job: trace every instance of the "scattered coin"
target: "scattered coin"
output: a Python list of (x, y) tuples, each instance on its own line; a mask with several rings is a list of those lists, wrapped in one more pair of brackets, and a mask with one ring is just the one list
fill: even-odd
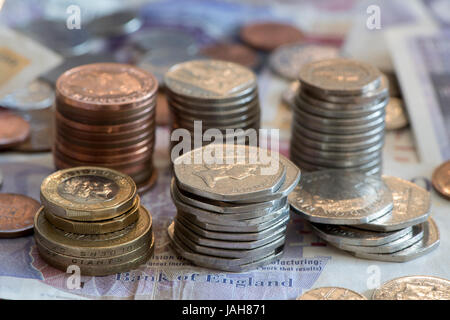
[(448, 199), (450, 199), (450, 160), (445, 162), (435, 169), (432, 176), (432, 184), (435, 190), (439, 192), (440, 194)]
[(23, 142), (29, 137), (30, 131), (30, 126), (28, 122), (21, 117), (12, 113), (8, 111), (0, 111), (0, 149), (5, 149), (13, 147), (18, 145)]
[(218, 43), (201, 49), (201, 54), (212, 59), (227, 61), (239, 64), (249, 68), (256, 68), (259, 63), (259, 58), (256, 52), (247, 46), (236, 43)]
[(267, 51), (271, 51), (281, 46), (282, 45), (299, 42), (304, 40), (304, 36), (302, 32), (295, 27), (291, 25), (275, 22), (257, 22), (243, 26), (240, 31), (240, 37), (243, 42), (258, 50)]
[(321, 287), (314, 289), (310, 290), (295, 299), (298, 300), (368, 300), (364, 296), (354, 291), (348, 289), (337, 287)]
[(44, 109), (48, 108), (53, 104), (55, 95), (54, 96), (54, 91), (50, 84), (42, 80), (38, 79), (38, 80), (33, 81), (24, 88), (13, 92), (7, 95), (1, 99), (0, 104), (1, 105), (8, 108), (23, 111), (27, 111), (39, 109)]
[(146, 52), (158, 50), (169, 52), (170, 51), (182, 51), (194, 54), (198, 51), (196, 39), (193, 35), (180, 29), (158, 28), (152, 28), (150, 29), (143, 29), (130, 36), (130, 41), (137, 47), (143, 51)]
[(24, 236), (33, 233), (33, 219), (40, 207), (39, 202), (25, 195), (5, 193), (0, 193), (0, 238), (11, 238)]
[(385, 121), (386, 123), (386, 130), (397, 130), (406, 127), (409, 123), (406, 115), (406, 111), (404, 105), (403, 100), (399, 98), (394, 97), (390, 97), (389, 101), (386, 107), (386, 117)]
[(301, 68), (306, 64), (313, 61), (317, 61), (326, 59), (337, 58), (339, 55), (339, 51), (336, 47), (324, 45), (295, 43), (282, 46), (276, 49), (271, 55), (269, 59), (269, 64), (272, 70), (282, 77), (292, 81), (298, 80)]
[(450, 300), (450, 282), (449, 280), (432, 276), (407, 276), (405, 277), (396, 278), (385, 283), (379, 288), (374, 291), (372, 299), (377, 300)]
[(289, 196), (289, 202), (293, 210), (309, 221), (318, 223), (333, 224), (356, 225), (368, 222), (382, 216), (387, 213), (392, 209), (393, 205), (392, 195), (386, 185), (379, 178), (366, 176), (364, 174), (356, 172), (348, 172), (340, 170), (325, 170), (309, 173), (305, 173), (300, 183)]

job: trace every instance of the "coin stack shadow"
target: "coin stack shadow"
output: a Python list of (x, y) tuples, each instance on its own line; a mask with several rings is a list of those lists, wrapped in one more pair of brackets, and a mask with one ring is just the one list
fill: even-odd
[(139, 193), (144, 192), (153, 186), (158, 176), (153, 166), (153, 154), (155, 139), (155, 120), (157, 81), (152, 75), (133, 66), (113, 63), (99, 63), (85, 65), (68, 70), (60, 76), (56, 84), (55, 141), (53, 152), (56, 169), (61, 169), (79, 166), (99, 166), (114, 169), (131, 176), (137, 184)]
[(290, 152), (291, 159), (300, 167), (306, 171), (314, 171), (324, 169), (334, 169), (357, 170), (369, 174), (381, 174), (382, 164), (382, 148), (384, 144), (385, 118), (385, 108), (389, 100), (387, 78), (371, 65), (350, 59), (336, 58), (307, 63), (302, 67), (299, 77), (300, 87), (293, 103), (294, 116), (292, 124)]
[[(171, 184), (171, 195), (174, 203), (177, 208), (177, 214), (173, 222), (167, 230), (173, 247), (181, 256), (199, 266), (226, 271), (237, 272), (254, 269), (260, 266), (268, 264), (281, 256), (284, 248), (287, 224), (289, 219), (289, 206), (287, 202), (287, 197), (300, 180), (300, 170), (286, 158), (280, 155), (279, 165), (271, 192), (263, 195), (254, 186), (261, 188), (263, 179), (271, 180), (271, 177), (260, 176), (256, 178), (252, 174), (237, 180), (232, 178), (233, 174), (250, 167), (243, 165), (221, 165), (213, 168), (209, 167), (202, 171), (190, 171), (199, 165), (184, 165), (182, 161), (200, 150), (196, 149), (183, 155), (175, 160), (174, 169), (175, 174)], [(218, 172), (221, 177), (214, 186), (208, 185), (205, 181), (213, 182), (207, 178), (213, 179)], [(197, 174), (203, 174), (206, 180), (197, 180), (198, 186), (194, 181)], [(239, 190), (256, 191), (260, 194), (242, 194)], [(229, 190), (222, 193), (225, 189)]]
[(50, 265), (65, 272), (69, 266), (74, 265), (79, 266), (81, 275), (92, 276), (103, 276), (132, 270), (145, 263), (153, 254), (154, 246), (154, 238), (152, 228), (152, 217), (146, 208), (140, 204), (140, 199), (136, 192), (137, 188), (133, 180), (129, 177), (117, 171), (98, 167), (79, 167), (57, 171), (47, 177), (41, 185), (41, 200), (42, 206), (34, 218), (35, 240), (39, 254)]
[[(232, 143), (235, 137), (238, 142), (242, 139), (241, 144), (248, 143), (245, 134), (245, 130), (250, 129), (258, 130), (260, 126), (260, 109), (257, 86), (257, 79), (255, 75), (250, 69), (235, 63), (218, 60), (194, 60), (178, 64), (169, 69), (164, 78), (168, 103), (171, 111), (172, 131), (181, 128), (188, 130), (192, 138), (194, 137), (194, 121), (201, 121), (201, 131), (202, 137), (207, 129), (218, 129), (225, 139), (230, 138), (226, 143)], [(226, 135), (226, 129), (238, 129), (235, 133)], [(203, 139), (200, 144), (204, 145), (211, 142)], [(190, 148), (194, 148), (194, 139)], [(172, 148), (177, 142), (172, 142)]]
[(357, 257), (372, 260), (395, 262), (405, 262), (420, 257), (437, 248), (440, 242), (438, 229), (434, 221), (430, 216), (430, 193), (412, 182), (395, 177), (387, 176), (366, 176), (362, 173), (348, 172), (337, 170), (324, 170), (319, 172), (305, 173), (300, 184), (289, 196), (289, 201), (292, 211), (298, 214), (310, 223), (315, 234), (333, 246), (346, 251)]

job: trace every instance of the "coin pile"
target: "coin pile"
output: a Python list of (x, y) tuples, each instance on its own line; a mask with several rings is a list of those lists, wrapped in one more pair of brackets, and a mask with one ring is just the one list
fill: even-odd
[[(181, 256), (199, 266), (226, 271), (237, 272), (252, 269), (269, 263), (282, 255), (285, 241), (287, 223), (289, 219), (289, 206), (286, 198), (300, 180), (300, 170), (286, 158), (274, 152), (268, 152), (263, 161), (259, 152), (267, 152), (255, 147), (228, 144), (230, 145), (211, 145), (191, 151), (177, 158), (174, 162), (174, 176), (171, 186), (171, 195), (177, 209), (177, 214), (168, 231), (173, 247)], [(213, 154), (214, 161), (202, 160), (205, 154)], [(253, 155), (257, 156), (251, 161)]]
[(434, 221), (430, 216), (430, 196), (429, 192), (413, 183), (399, 178), (388, 176), (379, 177), (375, 176), (367, 176), (362, 173), (339, 170), (324, 170), (304, 174), (299, 185), (289, 196), (289, 201), (292, 210), (310, 222), (313, 230), (318, 236), (332, 245), (348, 252), (357, 257), (373, 260), (397, 262), (404, 262), (420, 257), (436, 248), (439, 244), (439, 231)]
[(156, 94), (158, 86), (157, 80), (150, 74), (134, 66), (112, 63), (99, 63), (85, 65), (68, 70), (59, 77), (56, 85), (55, 142), (53, 151), (55, 167), (62, 169), (79, 166), (99, 166), (114, 169), (131, 176), (138, 186), (138, 192), (145, 192), (155, 183), (157, 174), (153, 166), (153, 153), (155, 138), (155, 116)]
[(356, 170), (371, 174), (380, 174), (382, 165), (381, 154), (384, 142), (385, 120), (385, 107), (389, 99), (387, 79), (379, 70), (368, 64), (349, 59), (337, 58), (308, 63), (302, 67), (299, 75), (300, 87), (293, 106), (294, 114), (292, 125), (291, 158), (298, 166), (308, 171), (313, 171), (323, 169), (337, 169)]
[[(207, 129), (216, 129), (220, 131), (224, 138), (244, 138), (246, 129), (259, 129), (260, 123), (260, 107), (258, 98), (257, 81), (255, 74), (249, 69), (238, 64), (217, 60), (194, 60), (175, 65), (165, 74), (164, 82), (167, 90), (167, 97), (172, 116), (172, 130), (183, 128), (188, 130), (194, 138), (194, 127), (196, 132), (204, 134)], [(243, 129), (232, 133), (227, 133), (227, 129)], [(202, 139), (203, 145), (210, 142), (205, 142), (206, 139)]]
[(98, 167), (79, 167), (58, 171), (45, 178), (41, 186), (40, 194), (42, 206), (34, 218), (35, 240), (40, 256), (48, 263), (54, 267), (64, 271), (71, 265), (77, 265), (80, 269), (82, 275), (102, 276), (131, 270), (146, 262), (153, 253), (154, 245), (154, 238), (152, 228), (152, 217), (145, 207), (140, 204), (140, 199), (137, 193), (136, 185), (130, 177), (114, 170)]

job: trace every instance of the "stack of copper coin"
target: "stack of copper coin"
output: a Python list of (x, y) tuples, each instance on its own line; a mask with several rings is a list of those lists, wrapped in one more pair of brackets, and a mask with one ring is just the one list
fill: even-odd
[[(187, 130), (193, 138), (199, 133), (205, 134), (214, 130), (217, 134), (221, 134), (223, 139), (237, 139), (243, 143), (246, 142), (246, 134), (249, 129), (259, 130), (260, 124), (260, 107), (259, 103), (256, 76), (250, 69), (235, 63), (218, 60), (205, 59), (189, 61), (175, 65), (166, 73), (164, 80), (167, 91), (167, 97), (172, 117), (172, 129), (182, 128)], [(203, 138), (202, 144), (208, 144), (212, 140)]]
[(153, 166), (153, 153), (155, 138), (155, 120), (156, 92), (159, 84), (153, 75), (133, 66), (113, 63), (99, 63), (80, 66), (67, 71), (60, 76), (56, 84), (55, 141), (53, 152), (55, 166), (60, 169), (78, 166), (101, 166), (117, 170), (132, 177), (138, 187), (138, 192), (145, 192), (155, 183), (157, 174)]
[(131, 270), (146, 262), (153, 253), (154, 245), (154, 238), (152, 228), (152, 217), (146, 208), (140, 204), (140, 199), (138, 195), (136, 185), (130, 177), (114, 170), (98, 167), (76, 167), (55, 172), (46, 178), (41, 185), (40, 196), (43, 207), (38, 211), (34, 218), (35, 241), (40, 255), (48, 264), (64, 271), (71, 265), (79, 266), (81, 275), (102, 276)]

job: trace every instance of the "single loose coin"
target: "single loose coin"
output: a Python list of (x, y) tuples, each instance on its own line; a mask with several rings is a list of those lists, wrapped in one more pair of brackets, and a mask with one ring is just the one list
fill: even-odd
[(368, 300), (364, 296), (354, 291), (345, 288), (337, 287), (321, 287), (314, 289), (310, 290), (298, 297), (296, 300)]
[(394, 97), (390, 97), (389, 101), (386, 107), (386, 114), (385, 118), (386, 126), (386, 130), (397, 130), (406, 127), (408, 124), (408, 119), (406, 115), (406, 111), (404, 105), (403, 100), (399, 98)]
[(362, 224), (370, 221), (382, 216), (390, 211), (393, 207), (393, 202), (391, 192), (381, 179), (367, 176), (362, 173), (337, 170), (325, 170), (304, 174), (299, 184), (289, 196), (289, 202), (293, 210), (311, 222), (330, 224), (342, 224), (347, 225)]
[(93, 221), (109, 219), (120, 215), (129, 210), (133, 205), (136, 192), (136, 186), (133, 180), (128, 176), (117, 171), (100, 167), (77, 167), (58, 171), (45, 178), (41, 186), (41, 200), (44, 206), (54, 214), (67, 219), (81, 221)]
[(450, 160), (445, 162), (435, 169), (432, 176), (432, 184), (436, 191), (437, 191), (442, 195), (448, 199), (450, 199)]
[(418, 275), (416, 276), (409, 276), (396, 278), (385, 283), (379, 288), (374, 291), (372, 299), (376, 300), (450, 300), (450, 280), (432, 276), (422, 276)]
[(259, 60), (256, 52), (250, 48), (244, 45), (235, 43), (219, 43), (211, 46), (206, 47), (201, 50), (202, 54), (213, 59), (222, 60), (237, 63), (249, 68), (253, 68), (257, 65)]
[(0, 238), (10, 238), (23, 236), (32, 233), (33, 229), (33, 220), (35, 215), (41, 206), (39, 202), (25, 195), (5, 193), (0, 193)]
[(25, 141), (29, 137), (30, 131), (30, 126), (28, 122), (21, 117), (12, 113), (8, 111), (0, 111), (0, 149), (5, 149), (16, 146)]
[(267, 51), (271, 51), (282, 45), (299, 42), (303, 40), (304, 36), (302, 32), (292, 25), (274, 22), (260, 22), (258, 23), (254, 23), (243, 26), (240, 31), (240, 37), (243, 42), (259, 50)]

